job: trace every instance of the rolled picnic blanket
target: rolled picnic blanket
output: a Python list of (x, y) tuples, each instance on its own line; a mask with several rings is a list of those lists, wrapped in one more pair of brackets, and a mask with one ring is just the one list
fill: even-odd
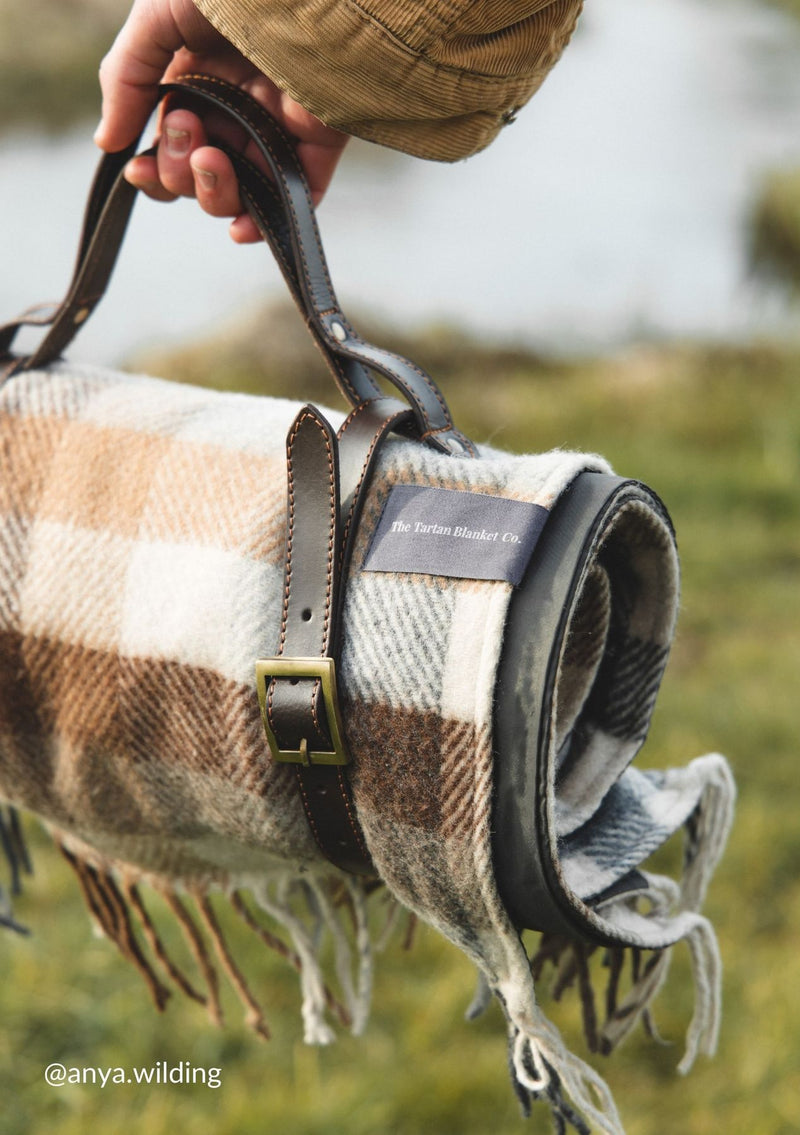
[[(394, 435), (385, 441), (367, 494), (345, 586), (339, 680), (353, 800), (375, 870), (391, 896), (464, 950), (480, 971), (475, 1013), (494, 993), (507, 1016), (512, 1080), (522, 1103), (546, 1097), (560, 1124), (618, 1134), (621, 1123), (603, 1080), (566, 1047), (537, 1004), (536, 983), (549, 962), (581, 991), (591, 1045), (609, 1050), (632, 1028), (663, 982), (672, 943), (689, 942), (698, 994), (682, 1068), (715, 1046), (719, 1006), (719, 961), (714, 934), (699, 908), (730, 824), (734, 788), (724, 758), (711, 754), (673, 771), (640, 771), (631, 764), (644, 738), (672, 636), (678, 600), (678, 566), (671, 526), (657, 497), (634, 482), (616, 483), (602, 458), (563, 451), (519, 457), (483, 448), (480, 460), (448, 456)], [(159, 1007), (174, 984), (219, 1010), (209, 941), (261, 1033), (267, 1026), (225, 939), (207, 896), (216, 890), (300, 971), (305, 1039), (327, 1044), (337, 1015), (359, 1033), (367, 1021), (373, 952), (366, 911), (373, 884), (333, 868), (313, 839), (291, 768), (270, 760), (255, 691), (254, 661), (276, 653), (281, 620), (287, 502), (285, 438), (299, 407), (287, 401), (226, 394), (61, 362), (15, 375), (0, 388), (0, 436), (5, 457), (0, 489), (0, 796), (0, 843), (18, 884), (24, 851), (14, 809), (40, 815), (76, 871), (95, 922), (140, 969)], [(523, 580), (469, 578), (374, 563), (398, 489), (418, 488), (525, 503), (541, 510), (543, 525)], [(145, 904), (143, 882), (164, 893), (209, 985), (201, 994), (169, 957)], [(585, 486), (603, 481), (603, 503), (576, 551), (566, 581), (557, 566)], [(473, 549), (503, 542), (500, 527), (442, 523), (422, 535)], [(678, 881), (647, 872), (649, 854), (681, 827), (685, 835), (684, 869)], [(588, 955), (604, 949), (610, 989), (606, 1022), (594, 1024)], [(333, 934), (337, 993), (322, 971), (319, 930)], [(544, 931), (535, 957), (528, 958), (519, 932), (526, 926)], [(635, 955), (634, 978), (623, 992), (619, 980), (626, 951)], [(284, 929), (283, 940), (258, 921), (258, 908)], [(0, 922), (19, 928), (4, 892)], [(539, 778), (538, 813), (531, 815), (531, 778)]]

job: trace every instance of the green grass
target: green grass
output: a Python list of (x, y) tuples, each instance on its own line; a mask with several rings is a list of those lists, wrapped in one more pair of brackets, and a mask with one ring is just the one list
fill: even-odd
[[(734, 765), (741, 795), (732, 843), (712, 886), (707, 909), (718, 928), (725, 965), (725, 1014), (719, 1055), (680, 1079), (674, 1070), (691, 1007), (685, 951), (680, 948), (655, 1014), (669, 1049), (638, 1035), (610, 1059), (594, 1061), (612, 1085), (629, 1135), (794, 1135), (800, 1128), (800, 825), (797, 820), (797, 678), (800, 666), (800, 354), (765, 344), (742, 350), (700, 346), (643, 348), (600, 361), (553, 363), (510, 349), (485, 349), (441, 329), (412, 344), (395, 339), (391, 345), (410, 352), (441, 379), (460, 425), (475, 437), (512, 450), (542, 450), (555, 445), (601, 451), (620, 472), (648, 481), (666, 499), (676, 524), (683, 563), (683, 597), (679, 632), (644, 756), (647, 764), (679, 764), (711, 748), (726, 752)], [(301, 1042), (297, 980), (278, 958), (265, 958), (241, 930), (230, 929), (276, 1037), (264, 1045), (247, 1032), (231, 999), (226, 1031), (213, 1029), (200, 1008), (176, 997), (162, 1017), (149, 1006), (138, 975), (103, 941), (93, 938), (70, 871), (32, 823), (38, 871), (17, 909), (35, 931), (31, 940), (0, 937), (0, 1135), (79, 1135), (100, 1130), (227, 1135), (478, 1135), (549, 1131), (544, 1110), (524, 1125), (507, 1084), (502, 1020), (496, 1007), (472, 1025), (462, 1020), (472, 989), (472, 968), (456, 950), (424, 928), (410, 953), (394, 942), (379, 960), (373, 1017), (362, 1041), (345, 1036), (328, 1050), (308, 1050)], [(162, 372), (196, 379), (203, 373), (257, 389), (334, 401), (325, 376), (294, 342), (289, 323), (280, 315), (286, 357), (275, 367), (262, 354), (264, 318), (256, 320), (261, 333), (163, 360)], [(44, 1086), (41, 1072), (54, 1059), (69, 1065), (146, 1066), (160, 1060), (222, 1067), (222, 1087)], [(573, 998), (554, 1005), (544, 1003), (575, 1049), (585, 1056)]]

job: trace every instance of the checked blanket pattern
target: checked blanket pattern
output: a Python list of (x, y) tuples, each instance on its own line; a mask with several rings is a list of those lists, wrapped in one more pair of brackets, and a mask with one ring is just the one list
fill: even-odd
[[(291, 768), (271, 763), (255, 698), (254, 661), (276, 651), (282, 601), (286, 492), (285, 437), (299, 406), (60, 363), (43, 371), (19, 374), (0, 388), (0, 798), (0, 831), (15, 890), (26, 863), (16, 808), (41, 816), (76, 871), (95, 922), (141, 970), (159, 1007), (176, 984), (220, 1016), (213, 954), (242, 997), (255, 1030), (268, 1033), (259, 1007), (225, 940), (208, 894), (222, 891), (245, 922), (299, 971), (306, 1040), (326, 1044), (336, 1017), (360, 1031), (367, 1017), (374, 931), (367, 915), (368, 888), (323, 861), (308, 829)], [(688, 940), (698, 989), (684, 1064), (715, 1046), (720, 968), (712, 929), (698, 911), (729, 826), (734, 791), (726, 763), (714, 754), (667, 772), (641, 772), (630, 765), (644, 738), (672, 635), (678, 596), (677, 564), (670, 533), (644, 501), (630, 503), (613, 528), (623, 584), (598, 563), (589, 573), (559, 677), (555, 742), (562, 756), (555, 802), (564, 880), (634, 954), (633, 976), (621, 991), (625, 947), (610, 951), (608, 1013), (603, 1025), (592, 1023), (590, 948), (545, 937), (530, 960), (496, 890), (491, 853), (494, 685), (511, 585), (360, 570), (389, 489), (401, 482), (490, 492), (550, 507), (580, 470), (608, 470), (601, 458), (562, 452), (520, 457), (484, 450), (480, 462), (447, 458), (406, 440), (387, 442), (367, 500), (347, 585), (340, 676), (356, 806), (374, 862), (392, 897), (464, 950), (480, 971), (473, 1013), (496, 994), (507, 1016), (512, 1077), (521, 1102), (546, 1096), (559, 1124), (616, 1133), (623, 1129), (603, 1080), (564, 1045), (539, 1007), (534, 985), (551, 962), (561, 988), (573, 982), (584, 1003), (592, 1046), (608, 1051), (640, 1020), (665, 977), (671, 944)], [(144, 904), (142, 882), (162, 892), (183, 929), (208, 990), (198, 990), (168, 955)], [(651, 852), (683, 826), (686, 868), (677, 882), (638, 870)], [(319, 961), (320, 932), (334, 936), (337, 978), (332, 992)], [(609, 618), (610, 586), (625, 586), (624, 617)], [(4, 891), (0, 920), (19, 930)], [(260, 918), (263, 911), (284, 929), (281, 938)]]

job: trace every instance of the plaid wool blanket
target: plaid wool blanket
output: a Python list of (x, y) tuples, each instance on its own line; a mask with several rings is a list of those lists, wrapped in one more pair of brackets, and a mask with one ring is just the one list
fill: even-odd
[[(220, 1015), (213, 953), (244, 1000), (253, 1027), (267, 1031), (259, 1006), (228, 947), (207, 897), (213, 889), (226, 894), (239, 914), (299, 970), (305, 1035), (311, 1044), (331, 1041), (336, 1016), (360, 1032), (367, 1018), (373, 952), (365, 886), (324, 861), (310, 833), (291, 768), (270, 761), (255, 694), (254, 661), (276, 652), (282, 603), (286, 492), (285, 438), (299, 406), (60, 363), (43, 371), (19, 374), (0, 388), (0, 797), (0, 836), (16, 885), (25, 855), (14, 808), (41, 816), (77, 873), (95, 922), (141, 970), (159, 1006), (176, 984)], [(664, 979), (672, 943), (689, 942), (698, 992), (682, 1068), (714, 1048), (718, 1019), (719, 962), (713, 930), (698, 910), (730, 825), (734, 787), (724, 758), (711, 754), (671, 771), (638, 771), (631, 763), (644, 739), (673, 631), (678, 597), (678, 569), (671, 532), (645, 500), (629, 502), (614, 525), (620, 579), (611, 580), (599, 554), (584, 586), (575, 633), (561, 665), (553, 742), (562, 756), (555, 799), (561, 869), (566, 884), (634, 954), (633, 979), (621, 990), (624, 947), (609, 950), (607, 1020), (594, 1023), (586, 947), (545, 935), (531, 960), (500, 899), (492, 867), (493, 702), (511, 584), (361, 569), (391, 486), (423, 484), (497, 494), (550, 508), (581, 470), (607, 470), (601, 458), (562, 452), (517, 457), (485, 449), (479, 462), (446, 457), (399, 437), (386, 443), (365, 506), (346, 588), (340, 682), (355, 802), (374, 863), (391, 895), (465, 951), (481, 975), (472, 1013), (497, 995), (507, 1018), (513, 1083), (522, 1102), (545, 1096), (560, 1124), (617, 1134), (623, 1128), (600, 1076), (566, 1048), (538, 1006), (535, 985), (551, 962), (562, 987), (573, 981), (583, 998), (592, 1045), (608, 1051), (641, 1018)], [(209, 989), (199, 992), (168, 955), (144, 904), (142, 882), (161, 891), (182, 927)], [(685, 831), (684, 876), (675, 881), (639, 870), (649, 855), (680, 827)], [(335, 942), (336, 993), (321, 969), (319, 940), (325, 927)], [(624, 618), (608, 619), (611, 585), (625, 587)], [(17, 928), (7, 890), (0, 897), (0, 921)], [(282, 939), (259, 918), (258, 908), (283, 928)]]

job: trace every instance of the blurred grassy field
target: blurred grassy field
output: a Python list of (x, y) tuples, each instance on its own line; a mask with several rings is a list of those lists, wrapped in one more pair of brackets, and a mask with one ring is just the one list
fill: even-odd
[[(644, 347), (600, 361), (553, 364), (512, 349), (484, 349), (442, 329), (411, 343), (393, 339), (441, 379), (460, 425), (478, 439), (515, 450), (575, 447), (603, 452), (620, 472), (644, 479), (665, 497), (677, 527), (684, 574), (681, 625), (642, 763), (678, 764), (713, 748), (730, 756), (741, 798), (731, 845), (711, 889), (708, 911), (718, 928), (725, 966), (724, 1022), (719, 1056), (699, 1063), (686, 1080), (674, 1072), (691, 1009), (685, 952), (678, 947), (669, 984), (657, 1004), (656, 1020), (670, 1048), (638, 1035), (609, 1060), (594, 1060), (614, 1090), (629, 1135), (793, 1135), (800, 1130), (800, 839), (797, 747), (800, 638), (800, 353), (764, 344), (744, 350), (701, 346)], [(550, 1131), (545, 1110), (522, 1122), (507, 1081), (503, 1022), (496, 1007), (472, 1025), (462, 1019), (474, 984), (470, 966), (456, 950), (422, 927), (410, 953), (394, 941), (379, 960), (373, 1016), (364, 1039), (343, 1038), (328, 1050), (310, 1050), (301, 1043), (298, 982), (280, 959), (265, 957), (244, 930), (230, 929), (276, 1037), (265, 1045), (245, 1031), (237, 1004), (228, 1001), (229, 1026), (222, 1033), (207, 1022), (202, 1009), (176, 997), (162, 1017), (150, 1007), (139, 977), (106, 942), (94, 938), (70, 871), (31, 822), (37, 870), (16, 910), (34, 932), (31, 940), (0, 936), (0, 1135), (79, 1135), (98, 1131), (238, 1135), (476, 1135)], [(233, 335), (227, 343), (163, 360), (165, 374), (214, 374), (218, 382), (288, 394), (299, 373), (310, 373), (302, 394), (332, 403), (327, 381), (303, 355), (272, 368), (255, 342)], [(45, 1086), (42, 1077), (46, 1064), (147, 1067), (161, 1060), (221, 1068), (222, 1086)], [(543, 1001), (576, 1050), (585, 1056), (572, 998), (553, 1006), (542, 990)]]

